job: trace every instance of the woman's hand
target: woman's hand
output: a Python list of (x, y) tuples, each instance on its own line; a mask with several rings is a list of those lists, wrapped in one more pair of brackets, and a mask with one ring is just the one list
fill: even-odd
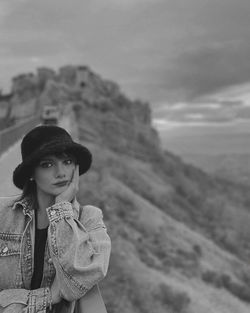
[(50, 291), (51, 289), (51, 297), (52, 303), (53, 305), (59, 303), (62, 299), (60, 295), (60, 290), (57, 278), (56, 276), (53, 282)]
[(60, 194), (55, 198), (55, 203), (66, 201), (70, 202), (73, 200), (79, 189), (79, 165), (76, 165), (75, 169), (74, 170), (72, 179), (67, 189)]

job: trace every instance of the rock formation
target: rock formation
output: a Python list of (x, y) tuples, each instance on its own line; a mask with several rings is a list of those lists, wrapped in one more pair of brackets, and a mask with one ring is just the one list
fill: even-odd
[(151, 126), (151, 113), (149, 104), (138, 100), (133, 101), (127, 98), (120, 90), (119, 86), (115, 83), (111, 81), (102, 79), (101, 77), (93, 72), (86, 66), (74, 66), (68, 65), (60, 68), (57, 74), (54, 70), (47, 68), (39, 68), (36, 74), (24, 74), (13, 78), (12, 90), (15, 106), (25, 105), (29, 102), (33, 101), (36, 106), (37, 113), (41, 112), (44, 105), (55, 105), (63, 112), (66, 107), (70, 105), (78, 111), (78, 119), (85, 132), (82, 132), (83, 136), (89, 133), (87, 129), (91, 121), (91, 126), (95, 125), (95, 139), (92, 131), (91, 140), (96, 139), (99, 142), (102, 137), (102, 143), (106, 145), (114, 148), (118, 151), (140, 157), (144, 159), (152, 158), (156, 151), (160, 151), (159, 139), (157, 134)]

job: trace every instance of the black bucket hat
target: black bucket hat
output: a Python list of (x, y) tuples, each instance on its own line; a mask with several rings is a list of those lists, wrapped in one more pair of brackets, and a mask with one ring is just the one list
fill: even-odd
[(76, 159), (77, 164), (79, 164), (79, 175), (81, 175), (88, 171), (91, 165), (92, 161), (92, 156), (90, 151), (84, 146), (73, 141), (69, 133), (64, 129), (60, 127), (48, 125), (46, 126), (38, 126), (33, 129), (25, 135), (22, 141), (21, 146), (22, 162), (15, 169), (13, 173), (13, 182), (18, 189), (23, 189), (25, 184), (31, 176), (34, 168), (41, 158), (47, 155), (56, 153), (65, 152), (72, 154)]

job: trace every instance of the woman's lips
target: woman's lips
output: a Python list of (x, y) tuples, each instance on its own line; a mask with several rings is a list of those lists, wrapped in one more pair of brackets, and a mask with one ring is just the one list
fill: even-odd
[(65, 181), (61, 182), (53, 184), (55, 186), (60, 187), (64, 186), (68, 184), (68, 181)]

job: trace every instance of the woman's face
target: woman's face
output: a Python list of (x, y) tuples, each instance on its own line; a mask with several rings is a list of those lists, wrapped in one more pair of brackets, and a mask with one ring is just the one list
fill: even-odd
[(63, 154), (59, 156), (54, 155), (50, 155), (43, 157), (35, 168), (34, 171), (33, 177), (36, 183), (37, 188), (37, 192), (52, 196), (56, 196), (66, 190), (73, 176), (73, 172), (75, 168), (76, 164), (75, 158), (66, 154)]

